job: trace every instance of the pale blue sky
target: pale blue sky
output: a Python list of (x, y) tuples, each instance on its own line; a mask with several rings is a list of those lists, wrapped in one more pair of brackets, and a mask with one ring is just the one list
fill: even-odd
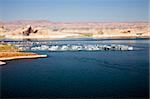
[(0, 0), (0, 19), (3, 20), (7, 21), (18, 20), (41, 20), (39, 19), (54, 21), (144, 21), (148, 20), (148, 1), (150, 0)]

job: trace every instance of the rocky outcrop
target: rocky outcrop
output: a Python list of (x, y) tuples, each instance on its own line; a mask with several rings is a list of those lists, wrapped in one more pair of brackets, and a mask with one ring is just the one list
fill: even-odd
[(7, 31), (7, 30), (3, 25), (1, 26), (0, 27), (0, 36), (4, 36)]
[(28, 36), (32, 33), (37, 33), (38, 31), (39, 30), (35, 30), (31, 27), (33, 26), (26, 26), (28, 27), (24, 29), (22, 33), (24, 36)]
[(131, 33), (131, 30), (122, 30), (121, 33)]

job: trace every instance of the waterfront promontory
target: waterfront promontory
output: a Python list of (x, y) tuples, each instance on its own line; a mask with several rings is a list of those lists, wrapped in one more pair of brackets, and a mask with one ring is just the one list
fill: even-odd
[(16, 59), (20, 59), (33, 58), (47, 57), (47, 55), (40, 55), (35, 53), (27, 52), (21, 52), (17, 49), (13, 47), (14, 46), (6, 43), (0, 43), (0, 65), (3, 65), (7, 63), (5, 62), (4, 61)]

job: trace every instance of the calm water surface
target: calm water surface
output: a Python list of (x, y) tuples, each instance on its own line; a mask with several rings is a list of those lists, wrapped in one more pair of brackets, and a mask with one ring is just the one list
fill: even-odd
[(0, 67), (1, 77), (1, 96), (4, 98), (17, 98), (15, 97), (24, 98), (32, 97), (37, 98), (68, 97), (93, 97), (91, 98), (98, 97), (148, 97), (149, 89), (149, 44), (150, 44), (148, 39), (136, 40), (87, 40), (77, 41), (79, 40), (72, 41), (66, 40), (68, 41), (56, 41), (62, 43), (91, 43), (96, 44), (94, 43), (111, 44), (123, 44), (130, 45), (135, 47), (142, 48), (141, 50), (129, 51), (96, 51), (90, 52), (86, 51), (72, 52), (56, 52), (41, 51), (37, 52), (41, 54), (46, 54), (49, 56), (48, 58), (30, 59), (15, 60), (9, 61), (7, 65)]

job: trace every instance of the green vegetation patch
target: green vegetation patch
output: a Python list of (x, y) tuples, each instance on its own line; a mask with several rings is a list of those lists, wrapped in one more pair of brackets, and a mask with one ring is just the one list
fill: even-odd
[(6, 36), (1, 36), (0, 34), (0, 39), (6, 38), (4, 37)]
[(81, 35), (81, 36), (88, 37), (92, 37), (94, 35), (91, 33), (84, 33), (82, 34)]

